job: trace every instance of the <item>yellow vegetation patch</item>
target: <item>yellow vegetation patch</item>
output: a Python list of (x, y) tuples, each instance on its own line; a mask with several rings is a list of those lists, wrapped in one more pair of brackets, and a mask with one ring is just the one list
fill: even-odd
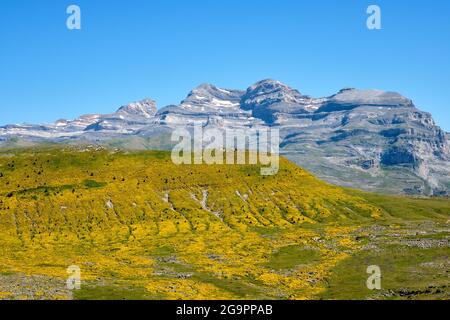
[[(54, 286), (64, 286), (68, 265), (80, 266), (82, 283), (102, 287), (119, 280), (121, 286), (144, 288), (150, 296), (174, 299), (237, 299), (246, 298), (299, 299), (312, 298), (326, 287), (326, 280), (334, 266), (347, 257), (349, 253), (342, 253), (342, 247), (351, 252), (359, 250), (351, 235), (362, 222), (382, 217), (383, 211), (367, 201), (344, 190), (319, 181), (305, 171), (281, 158), (279, 175), (268, 177), (260, 176), (259, 166), (195, 165), (175, 166), (170, 159), (170, 154), (162, 152), (127, 153), (104, 151), (81, 152), (67, 149), (18, 151), (15, 157), (0, 158), (0, 274), (40, 275), (62, 280)], [(22, 296), (20, 290), (13, 292), (0, 283), (0, 298), (7, 298), (10, 291), (15, 299)], [(48, 288), (35, 288), (35, 297), (47, 297), (52, 290)], [(301, 255), (303, 250), (311, 253), (311, 257)], [(275, 259), (280, 254), (285, 265)], [(336, 226), (340, 223), (353, 226)]]

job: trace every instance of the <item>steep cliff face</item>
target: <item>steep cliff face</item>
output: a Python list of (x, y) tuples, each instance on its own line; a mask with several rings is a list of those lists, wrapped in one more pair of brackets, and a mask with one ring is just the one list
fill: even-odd
[[(222, 89), (210, 84), (204, 84), (192, 90), (180, 104), (157, 109), (155, 101), (148, 99), (123, 106), (114, 113), (106, 115), (86, 115), (74, 120), (61, 120), (49, 125), (11, 125), (0, 127), (0, 142), (9, 145), (15, 141), (39, 142), (44, 141), (71, 142), (88, 141), (106, 145), (112, 140), (123, 140), (121, 147), (135, 147), (136, 139), (161, 139), (162, 135), (169, 135), (174, 128), (201, 123), (206, 126), (220, 128), (252, 128), (264, 126), (279, 129), (282, 138), (281, 149), (286, 156), (325, 180), (336, 184), (373, 191), (415, 194), (427, 194), (446, 195), (450, 190), (450, 136), (436, 125), (431, 115), (418, 109), (411, 100), (397, 93), (374, 90), (343, 89), (334, 95), (323, 98), (312, 98), (278, 81), (268, 79), (260, 81), (245, 90)], [(141, 145), (145, 148), (155, 146), (151, 143)], [(133, 143), (126, 143), (132, 139)]]

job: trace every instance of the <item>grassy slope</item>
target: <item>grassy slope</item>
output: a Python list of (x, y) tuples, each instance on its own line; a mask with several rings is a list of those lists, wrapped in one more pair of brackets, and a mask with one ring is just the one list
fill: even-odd
[[(175, 166), (166, 152), (113, 153), (105, 151), (51, 148), (29, 149), (0, 152), (0, 298), (71, 298), (88, 299), (129, 298), (134, 299), (259, 298), (264, 299), (363, 298), (448, 297), (448, 221), (450, 217), (450, 204), (449, 200), (394, 198), (340, 188), (323, 183), (283, 158), (279, 174), (272, 177), (261, 177), (258, 166), (197, 165)], [(366, 269), (369, 264), (379, 264), (383, 273), (383, 291), (368, 291), (365, 285)], [(66, 267), (77, 264), (82, 270), (82, 290), (72, 292), (65, 289)]]

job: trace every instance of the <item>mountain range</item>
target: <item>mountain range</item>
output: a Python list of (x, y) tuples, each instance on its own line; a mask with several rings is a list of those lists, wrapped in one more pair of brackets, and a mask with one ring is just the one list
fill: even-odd
[(280, 129), (281, 149), (284, 156), (312, 172), (320, 178), (334, 184), (371, 191), (401, 194), (447, 196), (450, 192), (450, 135), (437, 126), (431, 115), (418, 109), (411, 100), (395, 92), (346, 88), (329, 97), (313, 98), (278, 81), (268, 79), (257, 82), (246, 90), (232, 90), (219, 88), (210, 84), (204, 84), (196, 88), (178, 105), (169, 105), (158, 110), (154, 100), (147, 99), (122, 106), (115, 113), (84, 115), (74, 120), (59, 120), (52, 124), (33, 124), (7, 125), (0, 128), (0, 147), (28, 146), (43, 143), (95, 144), (131, 149), (170, 149), (173, 144), (170, 140), (170, 134), (176, 127), (189, 126), (201, 121), (205, 127), (224, 128), (247, 128), (268, 127)]

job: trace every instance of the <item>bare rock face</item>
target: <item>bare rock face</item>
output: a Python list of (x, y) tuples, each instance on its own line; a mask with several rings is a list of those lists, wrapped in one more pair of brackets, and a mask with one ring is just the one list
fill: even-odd
[(150, 99), (146, 99), (138, 102), (131, 103), (118, 109), (117, 113), (115, 114), (126, 116), (134, 116), (138, 117), (149, 118), (154, 117), (157, 111), (156, 102)]
[(247, 110), (251, 110), (254, 116), (261, 119), (267, 123), (272, 124), (282, 117), (295, 117), (296, 114), (308, 113), (316, 110), (318, 107), (314, 100), (307, 96), (303, 95), (298, 91), (289, 87), (281, 82), (268, 79), (270, 80), (263, 80), (248, 88), (246, 92), (242, 97), (241, 102), (242, 109)]
[(115, 113), (103, 115), (86, 115), (74, 120), (58, 120), (55, 124), (41, 125), (8, 125), (0, 128), (0, 146), (34, 142), (53, 141), (77, 143), (88, 141), (107, 145), (111, 141), (121, 141), (122, 148), (151, 148), (155, 146), (152, 141), (160, 141), (162, 136), (169, 136), (174, 128), (189, 126), (201, 122), (204, 126), (222, 129), (233, 128), (275, 127), (280, 130), (282, 140), (281, 149), (284, 155), (323, 179), (335, 184), (379, 192), (434, 195), (447, 195), (450, 191), (450, 136), (436, 125), (431, 115), (418, 109), (411, 100), (397, 93), (374, 90), (343, 89), (334, 95), (323, 98), (312, 98), (278, 81), (268, 79), (257, 82), (246, 90), (222, 89), (210, 84), (204, 84), (192, 90), (180, 104), (164, 107), (158, 111), (153, 100), (147, 99), (121, 107)]
[(260, 81), (248, 88), (245, 94), (241, 99), (242, 109), (254, 110), (259, 108), (281, 103), (296, 105), (300, 105), (304, 102), (305, 98), (300, 92), (278, 81), (268, 79)]
[(340, 92), (326, 100), (317, 112), (328, 112), (346, 110), (351, 110), (351, 109), (363, 106), (400, 108), (403, 107), (413, 107), (413, 102), (397, 93), (391, 92), (386, 92), (378, 90), (361, 90), (350, 88), (341, 90)]
[(197, 108), (204, 111), (207, 108), (214, 110), (219, 110), (226, 111), (226, 109), (240, 109), (240, 100), (243, 92), (239, 90), (231, 90), (218, 88), (213, 85), (209, 84), (204, 84), (192, 90), (189, 94), (186, 99), (181, 102), (181, 106), (185, 108)]

